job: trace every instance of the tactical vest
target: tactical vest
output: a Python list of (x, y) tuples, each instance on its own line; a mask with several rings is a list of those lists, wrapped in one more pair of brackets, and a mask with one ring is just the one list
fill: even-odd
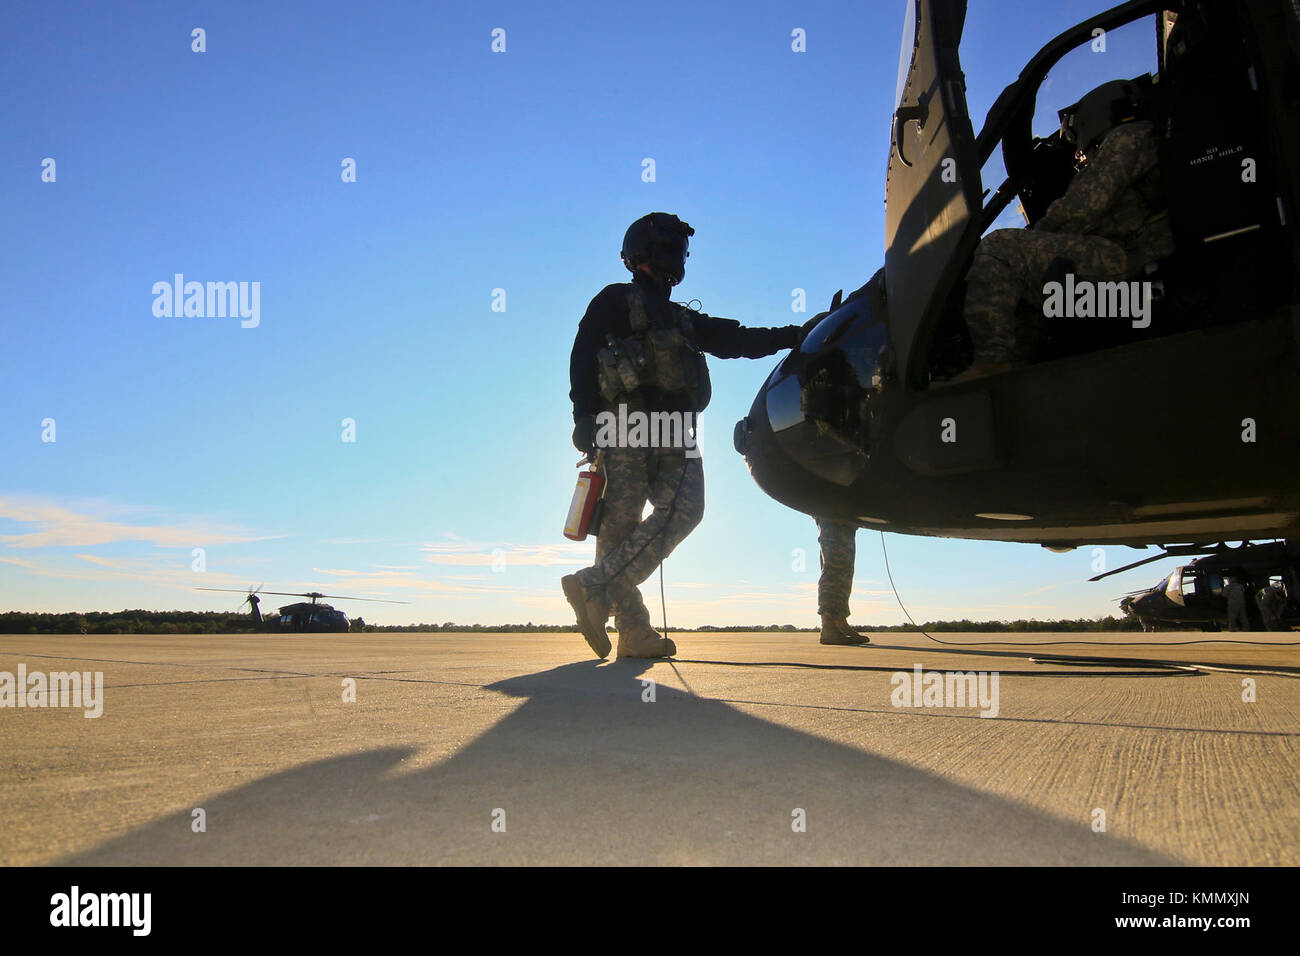
[(639, 389), (654, 389), (666, 396), (682, 395), (692, 411), (702, 412), (711, 399), (711, 384), (704, 354), (694, 345), (695, 336), (689, 309), (668, 305), (677, 325), (653, 321), (649, 315), (640, 289), (633, 286), (627, 293), (628, 315), (633, 334), (620, 340), (609, 335), (607, 347), (597, 353), (598, 382), (602, 398), (611, 405), (628, 402)]

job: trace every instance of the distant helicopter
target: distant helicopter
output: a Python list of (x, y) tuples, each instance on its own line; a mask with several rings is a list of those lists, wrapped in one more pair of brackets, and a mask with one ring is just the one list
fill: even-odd
[(1216, 631), (1228, 625), (1227, 604), (1223, 589), (1227, 576), (1235, 576), (1242, 582), (1248, 595), (1247, 610), (1254, 630), (1266, 629), (1254, 596), (1257, 591), (1270, 585), (1281, 589), (1287, 599), (1280, 615), (1286, 630), (1300, 620), (1300, 540), (1293, 539), (1282, 542), (1247, 544), (1234, 548), (1222, 543), (1212, 548), (1173, 548), (1162, 554), (1091, 578), (1097, 580), (1150, 561), (1175, 556), (1197, 554), (1205, 555), (1184, 566), (1177, 567), (1152, 588), (1133, 592), (1120, 600), (1120, 607), (1125, 613), (1136, 617), (1147, 631), (1166, 626)]
[[(906, 534), (1036, 543), (1058, 552), (1086, 544), (1133, 545), (1300, 536), (1300, 493), (1295, 450), (1300, 447), (1300, 311), (1300, 105), (1296, 93), (1300, 23), (1290, 0), (1131, 0), (1074, 26), (1043, 47), (996, 100), (978, 137), (972, 132), (958, 50), (966, 13), (965, 0), (909, 0), (886, 184), (885, 266), (845, 301), (839, 292), (804, 342), (777, 365), (735, 431), (734, 442), (759, 486), (774, 499), (808, 514)], [(1152, 20), (1159, 76), (1145, 79), (1160, 120), (1162, 189), (1177, 247), (1173, 257), (1144, 265), (1164, 294), (1152, 306), (1148, 329), (1113, 320), (1056, 321), (1032, 363), (987, 377), (939, 387), (972, 362), (971, 342), (962, 314), (965, 275), (981, 236), (1017, 196), (1028, 222), (1036, 222), (1073, 177), (1073, 149), (1058, 132), (1041, 139), (1031, 135), (1036, 101), (1047, 72), (1067, 53), (1144, 16)], [(982, 187), (980, 170), (1000, 144), (1008, 179), (991, 192)], [(1245, 182), (1243, 156), (1256, 176)]]
[[(260, 586), (256, 589), (250, 588), (245, 591), (238, 589), (195, 587), (196, 590), (247, 593), (240, 605), (248, 604), (254, 621), (259, 630), (269, 632), (347, 632), (350, 628), (350, 621), (344, 613), (327, 604), (316, 603), (322, 598), (326, 598), (377, 603), (402, 604), (406, 602), (322, 594), (318, 592), (263, 592)], [(260, 594), (311, 598), (310, 602), (300, 602), (280, 607), (277, 614), (264, 617), (260, 611)]]

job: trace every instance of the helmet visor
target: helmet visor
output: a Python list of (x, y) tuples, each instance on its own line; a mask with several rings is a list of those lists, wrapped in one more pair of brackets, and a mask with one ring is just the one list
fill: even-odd
[(656, 243), (652, 259), (652, 265), (660, 272), (679, 280), (684, 276), (686, 260), (689, 255), (688, 247), (690, 241), (684, 236), (665, 236)]

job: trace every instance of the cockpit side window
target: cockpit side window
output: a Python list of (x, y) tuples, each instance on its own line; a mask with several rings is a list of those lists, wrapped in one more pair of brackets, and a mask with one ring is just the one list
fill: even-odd
[(1158, 73), (1155, 17), (1148, 16), (1094, 36), (1089, 43), (1075, 48), (1055, 64), (1039, 88), (1033, 120), (1033, 136), (1044, 138), (1056, 132), (1059, 127), (1058, 110), (1077, 102), (1083, 95), (1108, 81)]
[[(1059, 110), (1076, 102), (1089, 91), (1111, 80), (1128, 79), (1148, 73), (1154, 75), (1158, 72), (1155, 16), (1148, 16), (1100, 34), (1069, 52), (1054, 65), (1038, 88), (1032, 123), (1033, 137), (1046, 141), (1059, 131)], [(990, 104), (1004, 85), (1014, 79), (1014, 75), (978, 75), (973, 70), (968, 79), (970, 90), (968, 97), (974, 110), (977, 103)], [(982, 180), (989, 188), (985, 198), (992, 199), (994, 189), (1008, 177), (1002, 149), (994, 149), (982, 170)], [(987, 226), (985, 233), (998, 229), (1024, 227), (1029, 221), (1024, 204), (1014, 200)], [(1045, 186), (1054, 181), (1057, 187), (1050, 190), (1057, 195), (1063, 192), (1073, 174), (1073, 166), (1044, 171)], [(1068, 151), (1063, 160), (1052, 154), (1048, 146), (1036, 150), (1043, 164), (1069, 162)], [(1015, 67), (1008, 63), (1008, 72)]]

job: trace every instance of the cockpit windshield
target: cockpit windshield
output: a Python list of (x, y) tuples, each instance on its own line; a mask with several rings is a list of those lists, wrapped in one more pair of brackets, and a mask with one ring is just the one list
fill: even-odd
[(781, 446), (806, 469), (837, 484), (849, 485), (860, 472), (870, 449), (870, 404), (881, 387), (881, 357), (888, 344), (887, 328), (882, 316), (873, 314), (872, 302), (878, 298), (872, 292), (863, 292), (822, 320), (799, 349), (780, 365), (766, 387), (766, 414), (771, 428)]
[[(1031, 135), (1044, 140), (1059, 129), (1059, 110), (1078, 101), (1084, 94), (1108, 81), (1158, 73), (1158, 61), (1155, 22), (1153, 14), (1104, 32), (1100, 31), (1056, 62), (1036, 90)], [(973, 120), (978, 124), (1006, 86), (1015, 80), (1018, 69), (1033, 56), (1044, 37), (1071, 27), (1077, 19), (1075, 12), (1063, 7), (1049, 17), (1044, 32), (1010, 36), (1005, 55), (990, 59), (979, 45), (986, 38), (974, 31), (961, 48), (962, 61), (969, 65), (966, 73), (967, 99)], [(1002, 149), (995, 147), (981, 170), (982, 182), (993, 188), (1007, 177)], [(1027, 223), (1022, 209), (1013, 201), (984, 230), (1022, 227)]]
[(1054, 65), (1038, 89), (1032, 126), (1033, 135), (1045, 139), (1059, 128), (1059, 110), (1076, 102), (1088, 92), (1112, 80), (1125, 79), (1158, 72), (1155, 20), (1153, 15), (1106, 31), (1097, 31), (1089, 43), (1074, 48)]

